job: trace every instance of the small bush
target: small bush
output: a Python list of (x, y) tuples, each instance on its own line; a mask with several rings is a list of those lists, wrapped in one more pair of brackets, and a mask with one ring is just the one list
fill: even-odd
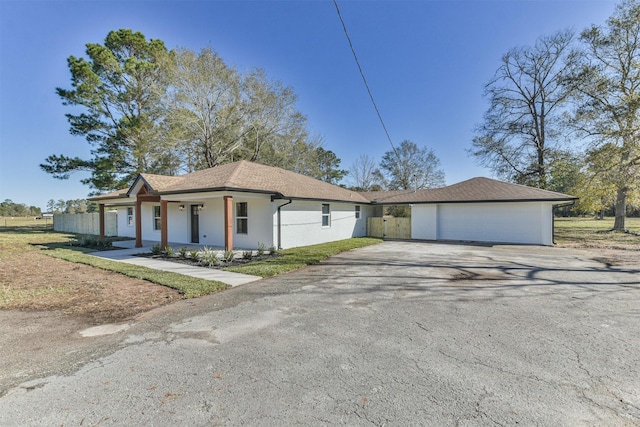
[(223, 256), (223, 260), (228, 263), (232, 261), (234, 261), (233, 260), (235, 256), (234, 252), (231, 250), (225, 250)]
[(77, 236), (75, 242), (70, 242), (70, 246), (77, 246), (89, 248), (102, 249), (109, 249), (113, 247), (112, 240), (108, 239), (101, 240), (98, 236), (88, 235)]
[(208, 248), (205, 249), (199, 253), (199, 257), (200, 261), (203, 265), (211, 267), (219, 265), (220, 261), (217, 256), (217, 252)]
[(189, 251), (189, 257), (193, 259), (194, 260), (198, 260), (199, 258), (199, 251), (194, 249), (194, 250)]
[(182, 259), (186, 259), (187, 257), (187, 252), (188, 252), (186, 247), (181, 247), (178, 252), (179, 257)]
[(160, 255), (162, 252), (162, 248), (160, 244), (159, 243), (154, 245), (153, 245), (151, 249), (151, 253), (154, 255)]
[(170, 246), (166, 246), (163, 251), (166, 256), (169, 257), (170, 257), (174, 255), (174, 249), (171, 247)]
[(253, 252), (250, 250), (246, 251), (243, 251), (242, 255), (243, 259), (248, 260), (252, 259), (253, 255)]
[(264, 243), (258, 242), (257, 249), (257, 256), (263, 256), (265, 252), (266, 248), (266, 246)]
[(273, 245), (272, 244), (269, 248), (269, 253), (272, 254), (276, 254), (278, 253), (278, 249)]

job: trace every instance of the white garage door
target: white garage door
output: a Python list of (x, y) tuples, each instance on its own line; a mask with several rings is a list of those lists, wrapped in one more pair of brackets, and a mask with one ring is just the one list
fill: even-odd
[(482, 241), (491, 242), (535, 244), (552, 244), (551, 227), (551, 206), (543, 203), (524, 203), (494, 203), (478, 204), (474, 203), (460, 204), (442, 204), (438, 206), (437, 225), (438, 234), (437, 239), (442, 240)]

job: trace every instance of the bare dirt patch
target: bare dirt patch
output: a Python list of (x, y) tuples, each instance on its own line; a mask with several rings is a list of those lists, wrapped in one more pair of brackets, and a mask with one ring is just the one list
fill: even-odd
[(45, 376), (63, 366), (71, 366), (88, 361), (98, 348), (109, 348), (117, 342), (117, 335), (85, 338), (81, 332), (92, 326), (132, 321), (152, 309), (180, 299), (182, 295), (177, 290), (86, 265), (74, 263), (47, 256), (38, 245), (64, 241), (74, 238), (63, 233), (25, 231), (0, 233), (0, 397), (11, 387), (34, 378)]
[(178, 291), (142, 280), (132, 279), (120, 274), (53, 258), (34, 251), (28, 251), (3, 259), (0, 269), (0, 306), (3, 309), (49, 311), (59, 311), (66, 315), (84, 318), (87, 323), (95, 324), (119, 322), (156, 307), (181, 298)]

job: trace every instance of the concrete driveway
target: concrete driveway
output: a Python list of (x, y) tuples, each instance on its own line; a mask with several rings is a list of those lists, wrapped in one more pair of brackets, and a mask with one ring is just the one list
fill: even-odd
[(386, 243), (341, 254), (322, 264), (276, 278), (255, 282), (195, 301), (184, 301), (148, 314), (127, 329), (104, 338), (114, 340), (112, 348), (92, 355), (91, 361), (78, 368), (60, 368), (60, 374), (19, 385), (0, 398), (0, 425), (189, 425), (447, 425), (640, 425), (640, 266), (613, 253), (596, 253), (554, 248), (511, 246), (475, 246), (398, 242)]

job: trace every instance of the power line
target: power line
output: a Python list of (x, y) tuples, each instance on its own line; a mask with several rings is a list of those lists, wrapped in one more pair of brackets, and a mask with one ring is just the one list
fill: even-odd
[(363, 81), (377, 115), (392, 148), (397, 157), (399, 158), (399, 155), (395, 147), (375, 101), (369, 86), (366, 79), (349, 35), (344, 21), (337, 3), (337, 0), (333, 0), (336, 10), (344, 31), (344, 33), (347, 39), (354, 58)]

